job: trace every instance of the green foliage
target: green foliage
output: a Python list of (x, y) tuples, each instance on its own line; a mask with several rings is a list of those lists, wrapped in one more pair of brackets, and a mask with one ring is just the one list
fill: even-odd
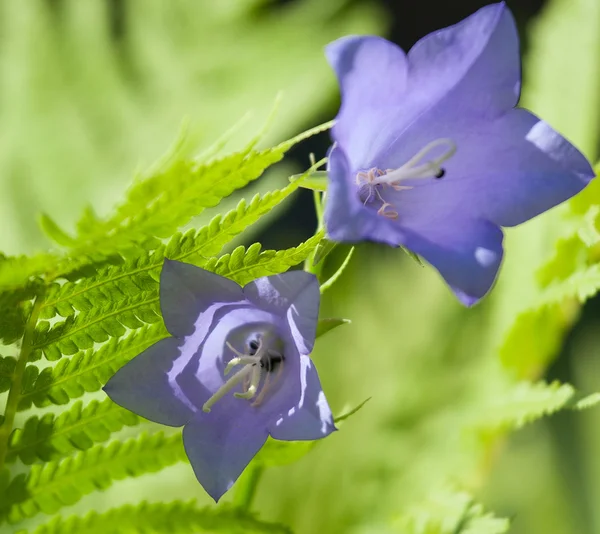
[(4, 512), (10, 523), (15, 523), (39, 513), (54, 514), (61, 508), (75, 503), (88, 493), (110, 487), (114, 481), (157, 471), (186, 459), (180, 433), (166, 437), (162, 432), (152, 435), (142, 434), (137, 438), (123, 442), (114, 441), (107, 446), (98, 445), (88, 450), (80, 452), (63, 460), (33, 465), (27, 476), (20, 475), (15, 478), (0, 497), (0, 518)]
[(6, 462), (14, 461), (18, 457), (24, 464), (31, 465), (39, 459), (45, 462), (65, 457), (76, 450), (87, 450), (97, 443), (106, 441), (110, 438), (111, 434), (120, 430), (125, 426), (134, 426), (140, 422), (141, 418), (115, 404), (109, 398), (101, 402), (94, 400), (84, 407), (83, 402), (79, 401), (68, 410), (63, 412), (57, 417), (52, 413), (48, 413), (41, 417), (33, 416), (26, 421), (22, 429), (15, 429), (11, 435)]
[(134, 331), (124, 339), (112, 339), (97, 350), (81, 351), (69, 358), (62, 359), (54, 366), (45, 367), (40, 373), (37, 367), (31, 365), (26, 368), (26, 377), (23, 384), (19, 405), (20, 410), (30, 409), (32, 403), (39, 407), (43, 407), (52, 404), (66, 404), (72, 399), (79, 398), (85, 393), (98, 391), (119, 368), (148, 347), (168, 335), (162, 322), (144, 327)]
[(492, 514), (486, 512), (481, 504), (475, 502), (469, 493), (444, 489), (435, 493), (410, 514), (399, 522), (399, 528), (397, 532), (404, 534), (503, 534), (509, 530), (509, 520), (496, 517)]
[(516, 429), (543, 417), (554, 413), (567, 406), (575, 394), (575, 390), (571, 385), (555, 382), (548, 384), (542, 381), (537, 383), (521, 382), (514, 385), (493, 403), (483, 408), (480, 413), (481, 420), (475, 425), (480, 431), (487, 432), (502, 430)]
[[(299, 187), (302, 178), (278, 190), (254, 196), (249, 203), (244, 200), (223, 216), (218, 215), (200, 229), (173, 233), (205, 208), (218, 204), (222, 198), (258, 177), (267, 166), (279, 160), (291, 146), (322, 128), (317, 128), (269, 150), (256, 151), (251, 144), (243, 153), (201, 164), (172, 157), (148, 178), (137, 181), (126, 200), (107, 221), (100, 221), (88, 212), (82, 220), (77, 238), (67, 237), (49, 217), (43, 217), (44, 228), (68, 249), (57, 261), (46, 263), (4, 260), (6, 281), (0, 296), (16, 315), (3, 323), (2, 335), (11, 342), (26, 333), (18, 363), (13, 357), (0, 358), (0, 392), (13, 388), (6, 410), (10, 417), (0, 433), (0, 463), (14, 464), (18, 458), (30, 470), (12, 477), (6, 470), (0, 494), (0, 518), (15, 523), (41, 512), (51, 514), (95, 490), (108, 488), (115, 480), (156, 471), (185, 459), (180, 434), (172, 436), (142, 434), (132, 440), (104, 443), (124, 427), (137, 425), (142, 419), (108, 400), (74, 403), (66, 412), (30, 416), (20, 428), (11, 428), (15, 412), (37, 407), (67, 404), (73, 399), (98, 391), (118, 368), (152, 344), (166, 336), (159, 305), (159, 275), (165, 257), (190, 262), (244, 284), (260, 276), (283, 272), (311, 256), (323, 237), (323, 230), (299, 246), (282, 250), (262, 250), (259, 243), (218, 256), (232, 239), (272, 210)], [(44, 367), (25, 362), (38, 360), (43, 355), (51, 364)], [(58, 274), (70, 272), (70, 279), (57, 281)]]
[(12, 383), (12, 380), (16, 364), (16, 359), (12, 357), (4, 357), (0, 356), (0, 393), (3, 393), (9, 390)]
[[(217, 509), (213, 507), (198, 508), (194, 502), (175, 501), (170, 503), (142, 503), (136, 506), (129, 505), (114, 509), (102, 514), (92, 512), (84, 517), (74, 516), (65, 519), (58, 517), (31, 532), (31, 534), (118, 534), (136, 534), (144, 532), (178, 534), (205, 533), (260, 534), (289, 534), (290, 530), (284, 526), (261, 521), (248, 512), (238, 509), (221, 507)], [(28, 534), (23, 531), (18, 534)]]
[[(104, 222), (86, 215), (78, 225), (79, 234), (73, 247), (74, 255), (103, 253), (110, 256), (119, 250), (127, 254), (134, 246), (157, 242), (155, 238), (167, 238), (207, 208), (217, 206), (222, 199), (260, 177), (267, 168), (281, 160), (286, 152), (300, 141), (329, 127), (329, 123), (308, 131), (273, 148), (254, 150), (255, 139), (242, 151), (216, 160), (201, 162), (177, 158), (177, 152), (149, 176), (138, 179), (129, 192), (124, 203), (117, 207), (114, 215)], [(298, 187), (295, 182), (281, 192), (270, 195), (261, 201), (260, 197), (256, 197), (247, 209), (243, 200), (237, 210), (224, 218), (223, 228), (214, 228), (219, 224), (215, 219), (206, 232), (216, 232), (225, 239), (239, 233)]]
[(317, 326), (317, 330), (316, 335), (317, 338), (338, 327), (345, 324), (349, 324), (352, 322), (348, 319), (336, 318), (328, 318), (324, 319), (319, 319)]

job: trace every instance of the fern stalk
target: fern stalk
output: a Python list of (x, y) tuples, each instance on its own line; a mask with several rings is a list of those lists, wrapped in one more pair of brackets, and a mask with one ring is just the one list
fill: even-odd
[(3, 423), (0, 427), (0, 472), (4, 471), (3, 470), (8, 449), (8, 444), (17, 410), (25, 368), (33, 348), (32, 341), (36, 326), (43, 303), (44, 297), (44, 289), (41, 289), (36, 299), (29, 318), (26, 324), (23, 338), (13, 377), (13, 382), (8, 394), (5, 411), (5, 418)]

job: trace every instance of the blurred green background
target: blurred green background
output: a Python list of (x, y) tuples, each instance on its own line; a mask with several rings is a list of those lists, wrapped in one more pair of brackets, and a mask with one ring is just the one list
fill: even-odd
[[(431, 30), (456, 22), (487, 2), (306, 0), (280, 2), (259, 0), (1, 0), (0, 13), (0, 250), (10, 254), (32, 252), (49, 246), (37, 225), (38, 214), (48, 212), (67, 232), (88, 203), (102, 215), (120, 198), (136, 169), (145, 168), (170, 146), (185, 119), (189, 121), (190, 144), (207, 147), (250, 110), (254, 114), (238, 129), (228, 148), (234, 149), (259, 129), (281, 90), (284, 100), (263, 144), (282, 139), (335, 115), (338, 103), (337, 86), (321, 51), (327, 42), (349, 33), (377, 33), (388, 36), (406, 48)], [(371, 397), (363, 409), (297, 464), (272, 469), (265, 474), (254, 505), (263, 518), (284, 522), (300, 533), (373, 533), (408, 532), (400, 517), (415, 506), (445, 508), (444, 488), (465, 488), (493, 512), (514, 521), (510, 533), (591, 534), (600, 532), (600, 414), (596, 411), (562, 413), (511, 434), (482, 438), (473, 428), (496, 412), (496, 402), (512, 385), (498, 358), (498, 344), (518, 311), (530, 304), (534, 270), (550, 256), (559, 231), (559, 216), (552, 212), (508, 233), (506, 262), (494, 294), (474, 310), (461, 308), (433, 270), (420, 267), (399, 251), (362, 245), (351, 267), (325, 298), (322, 316), (345, 316), (354, 322), (323, 337), (313, 355), (325, 389), (336, 414)], [(600, 93), (600, 2), (594, 0), (508, 1), (516, 16), (524, 45), (524, 104), (580, 146), (589, 158), (597, 160)], [(600, 304), (592, 299), (575, 322), (557, 359), (548, 367), (545, 362), (529, 377), (567, 380), (586, 393), (600, 390), (599, 328)], [(187, 465), (178, 465), (164, 472), (118, 483), (105, 493), (86, 496), (72, 511), (101, 510), (126, 502), (195, 497), (210, 504)], [(262, 223), (251, 236), (272, 247), (293, 245), (312, 233), (315, 224), (310, 194), (302, 193), (278, 215), (277, 224)], [(318, 136), (294, 151), (287, 166), (264, 177), (255, 187), (265, 190), (285, 183), (287, 174), (306, 167), (312, 150), (321, 158), (327, 147), (327, 136)]]

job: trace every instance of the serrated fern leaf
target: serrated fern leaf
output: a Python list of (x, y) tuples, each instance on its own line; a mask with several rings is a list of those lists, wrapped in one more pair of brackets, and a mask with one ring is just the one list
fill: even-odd
[(481, 412), (481, 420), (476, 423), (476, 428), (484, 433), (519, 428), (542, 417), (556, 412), (565, 407), (575, 393), (574, 388), (568, 384), (562, 384), (555, 382), (548, 384), (542, 381), (537, 383), (521, 382), (515, 385), (510, 391), (498, 398), (497, 402), (486, 407)]
[(133, 332), (125, 338), (118, 340), (114, 338), (97, 350), (80, 351), (70, 358), (63, 359), (54, 366), (48, 367), (39, 372), (36, 366), (28, 366), (19, 403), (19, 410), (28, 409), (32, 403), (39, 407), (43, 407), (52, 404), (66, 404), (72, 399), (80, 397), (85, 393), (98, 391), (119, 368), (149, 346), (169, 335), (161, 323), (144, 327)]
[(170, 158), (168, 164), (151, 176), (139, 180), (130, 190), (125, 201), (108, 221), (92, 223), (88, 215), (85, 224), (79, 224), (78, 246), (73, 249), (78, 254), (105, 252), (114, 253), (115, 249), (126, 250), (136, 243), (146, 243), (149, 238), (166, 238), (207, 208), (216, 206), (222, 199), (261, 176), (265, 169), (282, 159), (285, 153), (298, 142), (329, 127), (328, 123), (308, 131), (275, 147), (263, 150), (254, 150), (255, 140), (243, 151), (220, 159), (207, 162)]
[(3, 511), (9, 522), (14, 523), (41, 513), (54, 514), (61, 508), (75, 503), (88, 493), (110, 487), (114, 481), (157, 471), (186, 459), (180, 432), (168, 437), (161, 433), (150, 436), (142, 433), (138, 438), (123, 442), (115, 441), (106, 446), (98, 445), (86, 451), (81, 452), (60, 461), (53, 461), (40, 465), (33, 465), (27, 476), (19, 475), (8, 486), (4, 495), (0, 495), (0, 515)]
[(203, 533), (219, 533), (291, 534), (290, 530), (285, 526), (261, 521), (253, 515), (239, 509), (222, 507), (218, 508), (210, 507), (198, 508), (194, 502), (175, 501), (170, 503), (144, 503), (134, 506), (129, 505), (110, 510), (102, 514), (92, 512), (83, 517), (73, 516), (67, 519), (57, 517), (48, 523), (37, 528), (32, 534), (106, 534), (114, 532), (115, 525), (118, 525), (119, 532), (147, 532), (176, 534)]
[(259, 277), (285, 272), (291, 267), (304, 261), (314, 250), (325, 234), (321, 231), (296, 247), (279, 251), (269, 250), (261, 252), (261, 244), (255, 243), (246, 249), (241, 246), (236, 248), (231, 254), (227, 254), (217, 259), (213, 258), (201, 267), (232, 279), (238, 283), (243, 285)]
[[(149, 255), (121, 266), (111, 266), (97, 279), (87, 279), (81, 283), (54, 285), (49, 292), (48, 299), (41, 309), (41, 315), (46, 318), (60, 312), (66, 319), (51, 326), (47, 321), (40, 321), (36, 327), (31, 359), (35, 360), (43, 353), (48, 360), (59, 360), (63, 354), (70, 355), (112, 338), (123, 336), (128, 329), (135, 329), (161, 321), (157, 281), (164, 257), (191, 260), (196, 252), (198, 233), (192, 231), (172, 238), (168, 245)], [(257, 243), (246, 249), (242, 246), (219, 258), (191, 262), (243, 284), (261, 276), (280, 273), (305, 260), (323, 237), (323, 231), (296, 247), (279, 251), (269, 250), (261, 252), (261, 246)], [(200, 236), (198, 241), (203, 242), (204, 237)]]
[(0, 356), (0, 394), (8, 391), (11, 386), (14, 372), (16, 364), (16, 359), (12, 357), (4, 357)]
[(395, 531), (404, 534), (503, 534), (508, 531), (510, 524), (507, 519), (499, 518), (490, 513), (486, 512), (481, 504), (475, 502), (471, 496), (465, 492), (445, 489), (434, 493), (425, 501), (414, 507), (412, 511), (401, 518), (396, 525)]
[(74, 451), (90, 449), (96, 443), (107, 441), (113, 432), (117, 432), (125, 426), (134, 426), (143, 420), (131, 412), (115, 404), (109, 398), (101, 402), (94, 400), (85, 406), (81, 401), (77, 402), (67, 411), (61, 413), (58, 417), (51, 413), (46, 414), (41, 417), (35, 416), (29, 418), (25, 423), (22, 429), (14, 429), (10, 439), (6, 462), (12, 462), (18, 457), (24, 464), (31, 464), (38, 460), (47, 461), (63, 458)]
[(565, 331), (571, 323), (579, 307), (572, 304), (582, 303), (597, 294), (600, 288), (600, 265), (594, 264), (587, 268), (575, 272), (561, 280), (556, 279), (553, 283), (543, 290), (534, 304), (519, 314), (505, 338), (500, 348), (500, 358), (507, 367), (526, 369), (545, 362), (559, 349)]
[(51, 254), (46, 253), (33, 256), (29, 256), (7, 257), (0, 255), (0, 291), (10, 291), (28, 286), (31, 278), (49, 271), (58, 263), (58, 256)]
[(36, 295), (39, 289), (37, 285), (29, 285), (21, 288), (4, 291), (0, 291), (0, 342), (9, 345), (15, 342), (23, 336), (26, 322), (32, 308), (32, 300)]

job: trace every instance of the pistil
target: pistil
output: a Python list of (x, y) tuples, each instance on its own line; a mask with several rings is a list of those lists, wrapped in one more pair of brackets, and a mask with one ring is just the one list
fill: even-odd
[[(224, 383), (203, 405), (203, 412), (210, 412), (213, 405), (239, 384), (242, 384), (243, 391), (234, 393), (234, 397), (250, 400), (258, 394), (251, 406), (258, 406), (264, 399), (269, 390), (280, 376), (283, 366), (284, 356), (281, 350), (283, 343), (277, 336), (268, 336), (272, 343), (267, 346), (266, 335), (259, 336), (258, 342), (252, 340), (248, 345), (248, 353), (241, 353), (227, 341), (226, 345), (236, 356), (229, 361), (223, 373), (226, 377), (236, 366), (243, 365), (243, 367)], [(277, 368), (278, 370), (275, 381), (271, 383), (271, 373)], [(261, 379), (267, 374), (261, 389), (260, 385)]]

